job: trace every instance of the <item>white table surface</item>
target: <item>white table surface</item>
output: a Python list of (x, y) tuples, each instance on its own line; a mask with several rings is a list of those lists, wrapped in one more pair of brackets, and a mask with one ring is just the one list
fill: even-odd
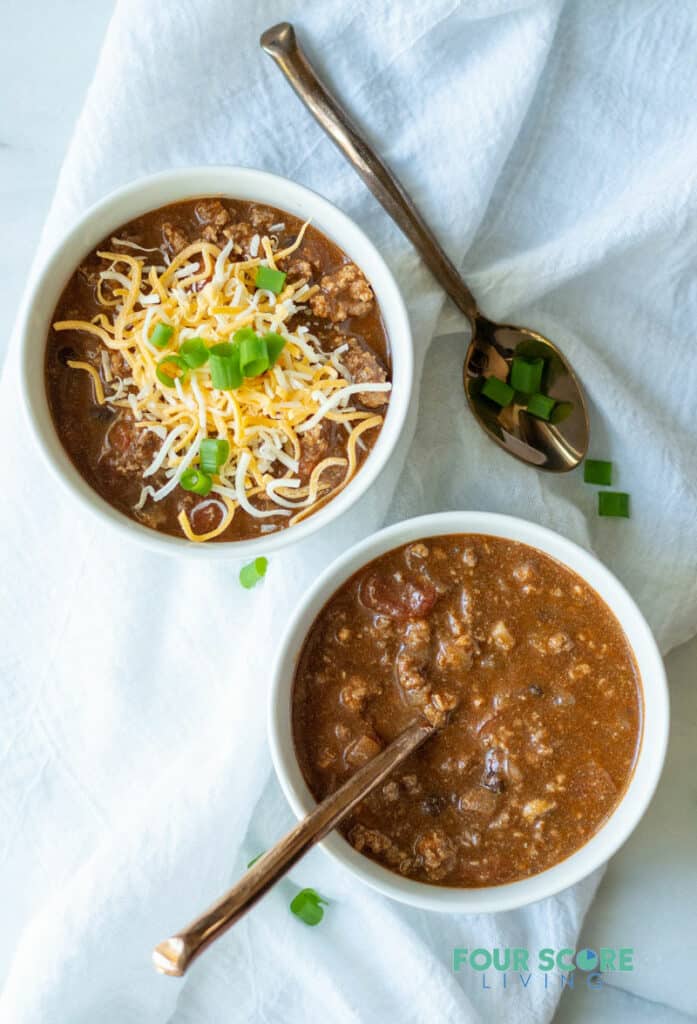
[[(582, 933), (582, 946), (634, 946), (636, 970), (630, 975), (614, 975), (599, 993), (581, 987), (564, 995), (556, 1019), (559, 1024), (637, 1024), (642, 1021), (671, 1024), (697, 1019), (697, 794), (694, 749), (697, 738), (697, 639), (670, 654), (667, 661), (672, 700), (672, 735), (667, 765), (660, 787), (646, 818), (609, 867)], [(27, 0), (4, 6), (0, 51), (5, 100), (0, 109), (0, 215), (6, 260), (0, 283), (0, 308), (4, 308), (4, 331), (0, 332), (0, 361), (4, 355), (9, 333), (62, 160), (94, 68), (113, 5), (112, 0)]]

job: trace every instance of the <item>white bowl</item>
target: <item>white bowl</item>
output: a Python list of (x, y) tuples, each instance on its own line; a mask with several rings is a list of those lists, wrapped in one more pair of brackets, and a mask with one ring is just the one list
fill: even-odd
[[(22, 390), (28, 418), (39, 446), (52, 470), (78, 500), (90, 508), (107, 525), (157, 551), (206, 559), (251, 558), (299, 541), (335, 520), (367, 490), (383, 469), (398, 440), (410, 404), (413, 370), (413, 353), (410, 327), (405, 305), (394, 279), (382, 257), (360, 228), (336, 207), (316, 193), (286, 179), (254, 169), (234, 167), (199, 167), (169, 171), (139, 180), (114, 192), (87, 211), (59, 244), (36, 277), (26, 305), (20, 332)], [(348, 486), (320, 510), (294, 526), (254, 540), (200, 544), (159, 533), (123, 515), (96, 493), (77, 471), (60, 442), (49, 411), (44, 382), (45, 345), (52, 315), (64, 286), (83, 258), (104, 238), (135, 217), (167, 204), (205, 195), (219, 195), (273, 205), (304, 220), (310, 218), (314, 226), (335, 242), (365, 273), (374, 290), (391, 347), (393, 385), (386, 419), (372, 452)]]
[(298, 657), (314, 619), (336, 590), (361, 567), (389, 550), (420, 538), (459, 533), (487, 534), (524, 543), (541, 550), (576, 572), (600, 595), (619, 620), (633, 650), (641, 677), (644, 701), (643, 734), (635, 769), (626, 793), (603, 827), (581, 848), (560, 863), (532, 877), (497, 886), (466, 889), (435, 886), (405, 878), (386, 869), (355, 850), (338, 832), (333, 832), (320, 845), (362, 881), (389, 897), (428, 910), (475, 913), (505, 911), (548, 897), (579, 881), (609, 859), (629, 836), (649, 804), (661, 773), (667, 744), (669, 715), (668, 693), (663, 663), (650, 629), (634, 601), (620, 583), (595, 557), (560, 535), (526, 520), (484, 512), (449, 512), (424, 516), (393, 525), (360, 542), (331, 564), (312, 587), (294, 613), (281, 644), (273, 672), (268, 722), (269, 737), (274, 767), (285, 794), (297, 817), (305, 816), (316, 805), (299, 768), (292, 740), (291, 691)]

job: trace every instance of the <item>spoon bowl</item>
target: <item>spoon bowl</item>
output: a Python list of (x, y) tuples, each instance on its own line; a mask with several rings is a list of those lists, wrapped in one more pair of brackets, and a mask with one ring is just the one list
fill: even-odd
[[(479, 315), (475, 318), (473, 336), (467, 351), (463, 368), (463, 383), (469, 405), (480, 425), (497, 444), (516, 458), (537, 468), (554, 472), (566, 472), (576, 467), (586, 455), (589, 438), (588, 418), (582, 390), (571, 368), (555, 345), (543, 336), (529, 329), (513, 325), (495, 323)], [(544, 359), (543, 387), (545, 393), (556, 401), (549, 422), (536, 417), (527, 410), (528, 396), (517, 392), (512, 402), (503, 408), (481, 393), (486, 377), (493, 376), (505, 382), (509, 375), (512, 358)]]

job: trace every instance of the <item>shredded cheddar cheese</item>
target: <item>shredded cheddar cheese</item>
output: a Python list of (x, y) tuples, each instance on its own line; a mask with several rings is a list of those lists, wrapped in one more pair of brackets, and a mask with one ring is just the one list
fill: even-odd
[(97, 402), (101, 405), (105, 404), (105, 397), (102, 382), (98, 372), (92, 365), (83, 361), (75, 360), (68, 360), (67, 365), (73, 369), (80, 369), (86, 371), (92, 378)]
[[(102, 310), (92, 321), (66, 320), (54, 323), (56, 331), (86, 331), (101, 341), (100, 370), (86, 361), (71, 360), (67, 366), (91, 375), (96, 401), (120, 409), (138, 430), (152, 430), (162, 443), (143, 473), (143, 485), (136, 512), (171, 495), (188, 467), (198, 467), (201, 440), (213, 436), (228, 441), (230, 454), (214, 476), (210, 501), (220, 509), (219, 525), (205, 533), (196, 533), (185, 510), (177, 517), (183, 533), (191, 542), (206, 542), (226, 532), (239, 508), (256, 519), (285, 517), (289, 524), (297, 523), (324, 504), (354, 476), (358, 463), (357, 446), (363, 433), (382, 424), (383, 416), (356, 409), (351, 400), (360, 392), (389, 391), (390, 383), (354, 383), (340, 361), (343, 346), (327, 354), (309, 328), (292, 320), (316, 290), (304, 283), (286, 284), (280, 294), (255, 287), (256, 269), (261, 265), (273, 268), (301, 244), (307, 223), (291, 246), (275, 253), (270, 237), (255, 238), (254, 257), (241, 260), (232, 255), (233, 240), (221, 248), (202, 239), (189, 245), (164, 267), (154, 264), (161, 250), (144, 250), (131, 243), (129, 253), (115, 251), (121, 240), (113, 239), (113, 250), (97, 253), (104, 262), (96, 291)], [(272, 331), (286, 342), (275, 364), (258, 376), (246, 378), (234, 391), (214, 388), (209, 364), (190, 369), (166, 387), (156, 370), (165, 357), (176, 357), (182, 342), (200, 338), (208, 348), (227, 341), (242, 327), (251, 327), (261, 337)], [(305, 436), (325, 420), (343, 424), (347, 432), (345, 455), (321, 459), (304, 485), (298, 474)], [(157, 324), (169, 325), (173, 332), (163, 349), (150, 341)], [(337, 485), (336, 469), (344, 471)]]

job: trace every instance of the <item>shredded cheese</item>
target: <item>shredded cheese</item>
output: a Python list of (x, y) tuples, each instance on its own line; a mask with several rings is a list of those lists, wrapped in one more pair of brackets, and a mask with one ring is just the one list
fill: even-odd
[(216, 528), (204, 534), (196, 534), (193, 530), (185, 510), (183, 510), (179, 513), (178, 520), (183, 532), (190, 541), (200, 543), (213, 539), (225, 532), (233, 520), (236, 504), (227, 497), (223, 497), (223, 501), (228, 511)]
[(74, 360), (68, 360), (67, 365), (73, 369), (80, 369), (87, 372), (92, 378), (93, 382), (96, 400), (101, 405), (105, 404), (105, 396), (101, 379), (97, 370), (90, 364), (82, 361)]
[[(275, 236), (254, 236), (250, 258), (236, 259), (232, 239), (222, 248), (202, 239), (189, 245), (164, 267), (152, 262), (163, 254), (115, 237), (111, 242), (132, 252), (102, 251), (97, 254), (104, 263), (96, 289), (102, 311), (90, 321), (66, 320), (53, 323), (55, 331), (85, 331), (101, 342), (98, 368), (83, 360), (70, 360), (67, 366), (87, 372), (92, 379), (96, 401), (120, 409), (135, 429), (150, 430), (162, 442), (142, 473), (143, 487), (134, 511), (163, 500), (176, 489), (187, 467), (198, 464), (200, 442), (209, 435), (229, 442), (229, 456), (212, 483), (221, 518), (217, 527), (204, 534), (196, 534), (185, 510), (177, 518), (186, 538), (202, 543), (226, 532), (238, 507), (255, 520), (276, 519), (267, 529), (277, 529), (284, 519), (296, 523), (326, 502), (350, 481), (358, 465), (356, 447), (363, 432), (381, 425), (383, 416), (362, 411), (351, 404), (353, 396), (362, 392), (389, 392), (390, 383), (354, 383), (340, 358), (349, 346), (343, 345), (327, 355), (307, 325), (294, 325), (291, 320), (316, 289), (290, 283), (279, 295), (255, 287), (256, 268), (261, 265), (273, 267), (301, 244), (307, 227), (305, 223), (293, 244), (281, 251), (274, 251)], [(209, 347), (228, 340), (242, 326), (250, 326), (261, 336), (272, 330), (284, 339), (285, 345), (273, 368), (230, 391), (213, 388), (209, 364), (193, 369), (169, 388), (157, 377), (157, 365), (189, 338), (201, 338)], [(297, 476), (302, 453), (303, 435), (327, 420), (346, 424), (347, 434), (345, 456), (324, 458), (315, 466), (305, 487)], [(158, 322), (174, 328), (166, 348), (158, 349), (149, 341)], [(334, 487), (324, 475), (329, 468), (343, 467), (342, 480)]]

